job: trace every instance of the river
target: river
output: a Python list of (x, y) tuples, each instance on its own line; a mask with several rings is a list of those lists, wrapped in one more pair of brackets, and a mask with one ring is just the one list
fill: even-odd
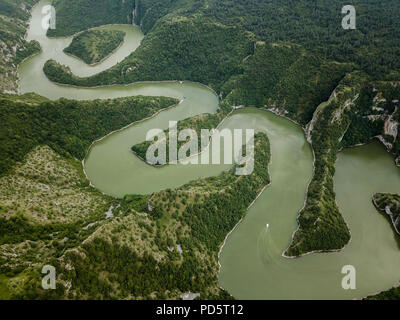
[[(291, 236), (296, 227), (297, 212), (303, 205), (307, 185), (312, 175), (312, 152), (301, 128), (290, 121), (263, 110), (251, 108), (234, 112), (220, 128), (240, 129), (249, 128), (267, 132), (271, 143), (272, 161), (270, 168), (272, 183), (256, 202), (242, 222), (229, 237), (221, 253), (220, 285), (238, 299), (346, 299), (359, 298), (391, 287), (400, 280), (400, 249), (390, 224), (372, 205), (371, 198), (374, 192), (400, 192), (400, 170), (394, 166), (393, 158), (376, 142), (360, 147), (343, 151), (338, 156), (335, 188), (339, 207), (349, 225), (352, 235), (352, 242), (341, 252), (309, 255), (298, 259), (283, 258), (282, 253), (289, 244)], [(95, 88), (77, 88), (57, 85), (49, 81), (43, 73), (43, 65), (50, 58), (70, 67), (77, 76), (89, 76), (107, 69), (123, 59), (140, 45), (143, 35), (137, 27), (122, 25), (100, 27), (126, 31), (125, 44), (101, 64), (91, 67), (78, 60), (63, 53), (63, 49), (72, 41), (71, 37), (52, 39), (47, 38), (41, 26), (41, 8), (50, 0), (43, 0), (33, 9), (27, 40), (38, 40), (43, 50), (40, 54), (26, 60), (19, 67), (20, 93), (35, 92), (51, 99), (63, 97), (80, 100), (101, 99), (139, 95), (175, 97), (183, 101), (177, 106), (162, 112), (153, 118), (130, 126), (93, 144), (84, 162), (84, 169), (91, 183), (104, 193), (118, 197), (128, 194), (147, 194), (167, 188), (174, 188), (199, 177), (215, 176), (230, 167), (226, 165), (177, 165), (154, 168), (137, 159), (129, 150), (132, 145), (144, 141), (147, 130), (155, 128), (167, 129), (169, 120), (179, 120), (207, 112), (215, 112), (218, 107), (218, 99), (214, 92), (204, 86), (187, 82), (138, 83), (125, 86), (115, 86)], [(357, 290), (345, 290), (341, 288), (342, 268), (346, 265), (353, 265), (357, 272)]]

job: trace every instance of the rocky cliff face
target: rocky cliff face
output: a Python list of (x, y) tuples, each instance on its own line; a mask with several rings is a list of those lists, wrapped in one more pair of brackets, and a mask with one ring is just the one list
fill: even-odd
[(373, 196), (373, 202), (377, 209), (383, 213), (387, 214), (390, 219), (397, 234), (400, 235), (400, 195), (379, 193)]
[(397, 165), (400, 165), (400, 138), (399, 131), (400, 113), (399, 109), (400, 91), (400, 82), (392, 81), (382, 81), (378, 82), (366, 82), (360, 92), (360, 98), (356, 109), (349, 115), (351, 119), (351, 123), (343, 138), (342, 147), (348, 147), (366, 143), (375, 138), (379, 139), (385, 146), (389, 152), (393, 153)]
[(386, 146), (387, 150), (395, 155), (396, 165), (400, 166), (400, 138), (399, 133), (400, 113), (399, 109), (400, 91), (400, 82), (381, 82), (377, 84), (377, 88), (374, 87), (373, 91), (375, 95), (372, 102), (371, 110), (374, 114), (369, 115), (369, 119), (375, 122), (380, 120), (383, 124), (381, 134), (376, 137)]

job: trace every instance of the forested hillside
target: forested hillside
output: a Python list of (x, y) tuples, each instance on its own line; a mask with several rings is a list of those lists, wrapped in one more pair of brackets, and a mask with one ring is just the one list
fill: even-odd
[[(141, 25), (145, 33), (153, 31), (175, 16), (182, 16), (221, 23), (227, 26), (233, 26), (242, 28), (255, 34), (258, 40), (269, 42), (290, 42), (300, 44), (309, 50), (326, 58), (342, 62), (354, 62), (365, 72), (379, 79), (399, 78), (400, 61), (396, 58), (400, 55), (398, 44), (400, 41), (398, 12), (400, 12), (400, 3), (396, 0), (380, 0), (336, 1), (322, 0), (318, 1), (298, 0), (274, 0), (270, 1), (248, 0), (244, 1), (228, 0), (136, 0), (136, 23)], [(106, 0), (96, 1), (97, 7), (96, 13), (89, 14), (85, 9), (91, 6), (93, 0), (82, 0), (76, 1), (84, 10), (80, 11), (74, 10), (77, 16), (65, 17), (67, 9), (65, 0), (57, 0), (56, 6), (63, 22), (57, 32), (61, 35), (72, 34), (75, 29), (72, 17), (76, 20), (85, 19), (90, 26), (97, 25), (98, 16), (106, 5), (112, 8), (112, 12), (119, 10), (114, 8), (119, 1)], [(357, 30), (342, 30), (341, 23), (343, 16), (340, 12), (344, 5), (355, 5), (357, 12)], [(179, 42), (179, 35), (175, 35), (174, 39), (175, 43)], [(114, 15), (114, 24), (118, 19)], [(83, 25), (80, 30), (85, 30)], [(115, 3), (110, 6), (109, 2)]]
[[(67, 251), (61, 262), (60, 268), (64, 271), (60, 279), (72, 280), (72, 291), (64, 293), (73, 298), (115, 298), (126, 297), (140, 299), (155, 299), (176, 298), (184, 292), (199, 292), (202, 299), (218, 299), (230, 297), (219, 289), (217, 277), (218, 267), (218, 250), (226, 235), (245, 214), (247, 208), (260, 191), (269, 183), (268, 165), (270, 157), (269, 143), (266, 134), (260, 133), (255, 136), (255, 169), (252, 175), (237, 177), (233, 168), (217, 177), (196, 180), (175, 190), (167, 190), (154, 194), (150, 199), (152, 210), (143, 215), (136, 215), (129, 202), (123, 204), (122, 209), (124, 213), (115, 218), (113, 222), (103, 227), (89, 240), (76, 250)], [(67, 269), (68, 264), (73, 265), (73, 269)], [(106, 281), (102, 275), (107, 275)]]
[[(354, 62), (365, 72), (378, 78), (399, 77), (400, 63), (398, 58), (400, 51), (398, 44), (400, 40), (400, 23), (398, 16), (400, 9), (400, 3), (396, 0), (354, 0), (350, 1), (342, 0), (335, 1), (325, 0), (312, 1), (306, 0), (276, 0), (268, 1), (248, 0), (244, 1), (226, 0), (211, 0), (202, 10), (206, 16), (210, 16), (227, 25), (239, 25), (256, 34), (259, 39), (269, 42), (288, 41), (301, 44), (307, 49), (317, 53), (327, 58), (342, 62)], [(357, 30), (342, 30), (341, 23), (343, 16), (340, 11), (346, 5), (354, 5), (357, 13)]]
[[(108, 70), (89, 78), (79, 78), (73, 75), (67, 70), (53, 61), (46, 62), (44, 70), (49, 79), (56, 82), (81, 86), (93, 86), (120, 83), (130, 83), (138, 81), (176, 80), (190, 80), (209, 85), (219, 91), (224, 82), (228, 80), (232, 75), (241, 73), (241, 61), (253, 52), (253, 45), (250, 35), (243, 30), (235, 27), (229, 27), (202, 20), (194, 20), (184, 17), (173, 17), (172, 20), (155, 30), (146, 37), (138, 49), (122, 62)], [(178, 38), (178, 42), (174, 41)]]
[(82, 160), (85, 156), (91, 143), (110, 132), (121, 128), (135, 121), (151, 116), (161, 109), (166, 108), (177, 103), (176, 99), (151, 97), (133, 97), (109, 100), (77, 101), (62, 99), (55, 102), (35, 96), (29, 95), (15, 97), (6, 95), (0, 95), (0, 118), (2, 125), (0, 129), (0, 142), (2, 153), (0, 164), (0, 176), (5, 174), (12, 168), (16, 161), (22, 161), (26, 154), (39, 145), (49, 145), (56, 151), (63, 155), (69, 155)]
[(27, 57), (35, 53), (40, 51), (40, 45), (36, 42), (27, 43), (24, 39), (28, 20), (30, 16), (29, 11), (31, 8), (38, 0), (2, 0), (0, 3), (0, 64), (0, 92), (13, 93), (17, 93), (17, 74), (16, 69), (18, 64)]
[(386, 194), (378, 193), (373, 196), (373, 202), (377, 209), (384, 214), (386, 214), (389, 219), (393, 225), (395, 231), (400, 237), (400, 195), (394, 194)]
[(56, 0), (53, 3), (56, 9), (57, 24), (55, 29), (48, 29), (48, 36), (56, 37), (57, 36), (67, 36), (72, 35), (80, 31), (83, 31), (93, 27), (110, 24), (128, 24), (132, 23), (134, 7), (134, 1), (116, 0), (76, 0), (72, 1)]
[(292, 242), (285, 254), (289, 256), (297, 256), (314, 251), (338, 250), (344, 247), (350, 239), (350, 233), (337, 205), (333, 185), (333, 177), (335, 173), (335, 166), (336, 156), (340, 146), (340, 141), (350, 124), (350, 120), (345, 111), (353, 112), (357, 105), (359, 94), (365, 80), (362, 74), (353, 73), (346, 76), (340, 83), (328, 101), (319, 106), (309, 127), (308, 137), (312, 144), (315, 153), (314, 170), (314, 176), (308, 188), (307, 200), (299, 215), (299, 228), (293, 236)]

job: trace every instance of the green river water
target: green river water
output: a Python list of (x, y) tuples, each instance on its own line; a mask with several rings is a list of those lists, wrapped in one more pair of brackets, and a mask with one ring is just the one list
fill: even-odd
[[(312, 175), (312, 152), (301, 128), (289, 121), (266, 111), (250, 108), (234, 112), (220, 127), (233, 129), (248, 128), (264, 131), (268, 134), (271, 143), (272, 161), (270, 168), (272, 183), (258, 199), (245, 218), (229, 236), (221, 253), (220, 285), (237, 298), (242, 299), (342, 299), (359, 298), (391, 287), (400, 280), (400, 248), (390, 224), (372, 205), (371, 196), (376, 192), (400, 192), (400, 170), (394, 166), (393, 158), (376, 142), (358, 148), (346, 150), (339, 154), (335, 179), (335, 188), (339, 207), (349, 225), (352, 235), (352, 242), (341, 252), (309, 255), (298, 259), (288, 259), (280, 256), (289, 244), (291, 236), (297, 225), (296, 220), (297, 214), (304, 201), (307, 185)], [(174, 165), (161, 168), (154, 168), (137, 159), (129, 150), (132, 145), (144, 141), (147, 131), (154, 128), (167, 129), (169, 120), (181, 120), (204, 112), (215, 112), (218, 106), (218, 98), (211, 90), (201, 85), (185, 82), (146, 83), (98, 88), (77, 88), (56, 85), (48, 80), (43, 73), (43, 65), (49, 59), (53, 59), (70, 67), (73, 73), (80, 76), (89, 76), (107, 69), (122, 60), (139, 46), (143, 35), (137, 27), (123, 25), (102, 27), (126, 31), (125, 44), (101, 64), (91, 67), (76, 59), (64, 54), (62, 50), (71, 43), (72, 37), (52, 39), (47, 38), (41, 26), (41, 8), (50, 0), (42, 0), (32, 11), (32, 17), (27, 39), (40, 41), (42, 53), (26, 60), (19, 68), (20, 93), (35, 92), (51, 99), (63, 97), (81, 100), (100, 99), (139, 95), (175, 97), (183, 101), (178, 106), (162, 112), (153, 118), (130, 126), (93, 144), (84, 162), (84, 169), (91, 183), (102, 192), (119, 197), (128, 194), (147, 194), (167, 188), (174, 188), (199, 177), (215, 176), (230, 167), (226, 165)], [(341, 286), (342, 275), (341, 270), (344, 265), (353, 265), (357, 272), (357, 290), (345, 291)]]

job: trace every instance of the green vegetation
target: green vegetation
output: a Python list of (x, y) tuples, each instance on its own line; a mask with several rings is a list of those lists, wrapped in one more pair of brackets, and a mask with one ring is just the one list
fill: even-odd
[(111, 205), (116, 205), (116, 200), (101, 194), (89, 186), (83, 173), (80, 162), (73, 159), (62, 157), (46, 146), (41, 146), (35, 148), (27, 154), (23, 161), (16, 164), (11, 173), (0, 178), (0, 227), (1, 231), (0, 244), (0, 296), (7, 295), (9, 299), (24, 294), (23, 287), (34, 279), (36, 286), (40, 287), (40, 271), (38, 266), (42, 266), (62, 256), (65, 251), (79, 245), (99, 227), (104, 222), (106, 217), (105, 213)]
[[(198, 182), (194, 182), (177, 190), (183, 193), (190, 193), (192, 188), (197, 191), (202, 191), (204, 194), (201, 200), (195, 196), (195, 201), (193, 205), (186, 206), (186, 210), (183, 211), (182, 217), (187, 224), (191, 227), (194, 237), (200, 241), (208, 248), (217, 252), (227, 234), (245, 214), (249, 206), (265, 186), (270, 183), (270, 178), (268, 172), (268, 167), (270, 160), (269, 140), (264, 133), (257, 133), (255, 139), (255, 164), (254, 173), (249, 176), (235, 176), (233, 169), (217, 178), (213, 177)], [(177, 200), (173, 197), (168, 200), (173, 202), (170, 204), (175, 207), (175, 212), (178, 208), (176, 204)], [(155, 205), (157, 208), (157, 201)]]
[(0, 93), (5, 92), (15, 93), (17, 90), (17, 77), (16, 66), (24, 59), (40, 51), (40, 45), (36, 42), (26, 42), (24, 38), (29, 17), (29, 9), (39, 0), (3, 0), (0, 4), (0, 89)]
[[(225, 59), (219, 59), (217, 65), (211, 53), (204, 50), (207, 30), (203, 26), (205, 21), (211, 23), (218, 33), (218, 28), (223, 26), (249, 31), (255, 35), (255, 40), (266, 41), (270, 43), (285, 41), (300, 44), (314, 56), (320, 56), (331, 60), (354, 63), (366, 73), (378, 79), (386, 79), (392, 75), (398, 77), (392, 71), (400, 69), (398, 48), (400, 23), (395, 13), (400, 10), (400, 4), (394, 0), (379, 1), (375, 0), (367, 0), (357, 1), (357, 29), (350, 32), (341, 28), (341, 12), (342, 6), (352, 4), (345, 1), (338, 1), (333, 4), (329, 0), (324, 0), (317, 3), (304, 0), (299, 1), (285, 0), (262, 1), (252, 0), (235, 3), (230, 0), (198, 0), (141, 0), (136, 3), (136, 14), (135, 21), (140, 24), (147, 35), (145, 40), (146, 52), (152, 56), (152, 52), (163, 52), (154, 64), (162, 67), (155, 72), (153, 80), (159, 80), (157, 75), (165, 66), (164, 61), (174, 66), (181, 66), (174, 62), (184, 57), (184, 53), (195, 56), (202, 52), (209, 57), (208, 61), (192, 60), (190, 64), (181, 63), (186, 69), (195, 70), (200, 66), (219, 66)], [(90, 26), (98, 25), (99, 16), (105, 16), (104, 9), (110, 0), (96, 1), (96, 11), (89, 14), (88, 10), (93, 7), (92, 0), (80, 0), (71, 5), (69, 1), (59, 0), (56, 3), (60, 24), (57, 28), (58, 35), (67, 35), (78, 31), (74, 24), (82, 20), (86, 22), (78, 29), (83, 30)], [(108, 83), (126, 83), (126, 81), (137, 81), (138, 76), (134, 71), (132, 77), (125, 78), (113, 68), (100, 77), (95, 77), (82, 81), (89, 85)], [(175, 27), (186, 26), (187, 30), (179, 30), (175, 28), (168, 34), (169, 50), (165, 46), (160, 44), (156, 35), (185, 19), (194, 26), (180, 24)], [(118, 69), (123, 70), (140, 66), (151, 59), (144, 60), (134, 54), (124, 61)], [(231, 33), (222, 38), (220, 37), (209, 43), (225, 49), (224, 42), (232, 38)], [(197, 74), (185, 73), (185, 77), (174, 77), (178, 79), (200, 81)], [(191, 35), (193, 27), (197, 32), (192, 41), (188, 42), (187, 35)], [(162, 73), (164, 79), (171, 78), (171, 68)], [(115, 8), (109, 4), (113, 13), (123, 9), (122, 6)], [(209, 84), (213, 78), (212, 73), (209, 78), (201, 82)], [(106, 17), (101, 24), (109, 23), (110, 17)], [(222, 51), (221, 57), (230, 57)], [(114, 20), (119, 20), (118, 16), (111, 15)], [(70, 6), (83, 9), (78, 11)], [(69, 82), (80, 82), (76, 79)], [(71, 15), (70, 10), (76, 14)]]
[[(69, 222), (58, 226), (51, 223), (30, 226), (24, 218), (17, 216), (5, 222), (3, 228), (10, 233), (17, 225), (29, 237), (9, 241), (4, 237), (0, 258), (3, 263), (1, 273), (7, 275), (1, 281), (2, 294), (17, 299), (57, 299), (61, 298), (80, 299), (157, 299), (176, 298), (188, 291), (200, 292), (202, 299), (227, 299), (232, 298), (219, 288), (217, 279), (218, 251), (228, 231), (246, 214), (247, 208), (263, 187), (269, 183), (268, 166), (270, 157), (268, 139), (265, 134), (258, 133), (255, 138), (255, 170), (251, 176), (235, 176), (235, 167), (217, 177), (194, 181), (176, 190), (167, 190), (148, 196), (126, 196), (114, 210), (115, 218), (104, 219), (105, 208), (116, 201), (96, 193), (90, 196), (90, 187), (81, 188), (82, 197), (90, 199), (91, 208), (97, 202), (102, 203), (91, 216)], [(41, 289), (40, 266), (44, 263), (49, 263), (57, 268), (57, 290), (49, 293)], [(43, 169), (49, 161), (34, 161), (27, 159), (28, 163), (6, 178), (15, 179), (20, 175), (28, 176), (27, 169), (31, 168), (38, 175), (30, 179), (40, 181), (48, 175)], [(8, 262), (6, 257), (9, 252), (18, 252), (19, 256)], [(23, 264), (27, 261), (40, 261), (38, 266), (27, 267)], [(61, 172), (73, 174), (66, 163), (57, 167), (65, 169)], [(66, 161), (45, 146), (46, 154), (50, 152), (60, 161)], [(90, 223), (88, 228), (82, 228), (83, 222)], [(183, 249), (182, 254), (175, 248), (179, 245)], [(28, 157), (36, 157), (38, 150)], [(150, 212), (147, 207), (148, 201), (152, 207)], [(37, 233), (31, 228), (42, 228)], [(46, 203), (52, 198), (46, 197)], [(211, 237), (204, 236), (212, 233)]]
[(397, 234), (400, 235), (400, 195), (392, 194), (388, 194), (378, 193), (373, 196), (373, 202), (377, 209), (389, 217)]
[[(328, 0), (315, 1), (301, 0), (297, 1), (287, 0), (260, 1), (254, 0), (242, 1), (233, 5), (231, 0), (213, 0), (208, 2), (208, 6), (202, 9), (204, 15), (216, 19), (224, 24), (241, 26), (256, 34), (258, 39), (269, 42), (288, 41), (300, 44), (307, 49), (327, 58), (342, 62), (354, 62), (365, 72), (376, 77), (386, 78), (392, 71), (400, 69), (400, 64), (397, 58), (400, 49), (396, 44), (400, 41), (398, 32), (400, 25), (396, 13), (400, 11), (400, 3), (395, 0), (387, 0), (383, 1), (373, 0), (347, 1), (342, 0), (333, 2)], [(355, 5), (357, 12), (357, 29), (351, 32), (342, 29), (341, 22), (344, 15), (339, 14), (344, 5)]]
[(380, 293), (375, 295), (366, 297), (365, 300), (393, 300), (397, 301), (400, 300), (400, 287), (395, 287), (391, 289)]
[(124, 32), (116, 30), (89, 30), (82, 33), (75, 37), (69, 47), (68, 47), (63, 51), (69, 54), (73, 55), (81, 59), (86, 63), (92, 65), (98, 63), (102, 61), (106, 58), (113, 52), (123, 43), (125, 34)]
[(340, 146), (340, 141), (350, 123), (349, 118), (345, 115), (345, 110), (354, 108), (363, 82), (362, 75), (355, 73), (347, 76), (343, 79), (328, 102), (319, 106), (310, 125), (308, 135), (311, 140), (315, 155), (314, 170), (314, 175), (308, 189), (306, 204), (299, 214), (299, 228), (294, 235), (292, 242), (285, 254), (289, 256), (298, 256), (313, 251), (321, 251), (342, 249), (350, 239), (350, 233), (335, 201), (335, 194), (333, 188), (333, 177), (335, 173), (335, 166), (336, 156)]
[(82, 160), (86, 154), (91, 143), (110, 132), (121, 128), (131, 123), (153, 115), (158, 111), (177, 103), (177, 100), (171, 98), (151, 97), (134, 97), (104, 100), (84, 101), (79, 102), (63, 99), (53, 102), (49, 100), (34, 104), (19, 101), (24, 100), (31, 101), (31, 95), (19, 97), (18, 101), (14, 96), (0, 95), (0, 117), (2, 125), (0, 129), (1, 135), (0, 144), (2, 151), (2, 156), (0, 162), (0, 175), (5, 174), (17, 161), (21, 161), (28, 152), (38, 145), (48, 145), (60, 154), (69, 155)]
[(27, 59), (27, 58), (39, 53), (41, 50), (41, 48), (39, 42), (35, 41), (31, 41), (26, 43), (24, 48), (22, 50), (18, 50), (16, 54), (16, 60), (15, 60), (17, 64), (20, 64), (23, 60)]
[(56, 0), (53, 3), (56, 9), (57, 21), (56, 29), (49, 29), (47, 33), (49, 37), (70, 36), (78, 32), (86, 30), (90, 28), (110, 24), (130, 24), (132, 21), (132, 13), (134, 9), (134, 1), (97, 0), (76, 0), (72, 1)]
[[(340, 149), (362, 143), (367, 143), (376, 136), (382, 136), (382, 139), (389, 139), (385, 135), (387, 129), (385, 123), (389, 120), (398, 121), (395, 112), (395, 97), (400, 97), (400, 91), (395, 82), (373, 82), (364, 74), (356, 72), (346, 76), (335, 90), (328, 102), (321, 104), (315, 113), (313, 119), (307, 127), (309, 139), (312, 143), (315, 155), (315, 168), (313, 178), (309, 186), (306, 204), (299, 215), (299, 229), (294, 236), (291, 246), (287, 250), (286, 255), (295, 256), (307, 253), (311, 251), (324, 251), (341, 249), (350, 239), (349, 231), (335, 203), (335, 194), (333, 190), (333, 177), (335, 173), (335, 167), (336, 155)], [(387, 146), (395, 155), (397, 151), (394, 146)]]
[[(173, 99), (144, 97), (76, 102), (62, 99), (54, 102), (33, 94), (23, 96), (1, 95), (2, 123), (8, 124), (3, 130), (3, 149), (7, 151), (0, 180), (1, 192), (0, 203), (1, 219), (0, 260), (2, 277), (0, 287), (2, 296), (15, 299), (102, 298), (176, 298), (188, 291), (200, 292), (203, 299), (227, 299), (232, 298), (218, 288), (217, 277), (218, 249), (228, 231), (245, 215), (247, 207), (268, 182), (269, 143), (265, 134), (256, 134), (255, 171), (251, 176), (235, 176), (235, 167), (218, 177), (195, 181), (175, 191), (169, 190), (148, 196), (127, 195), (124, 199), (118, 200), (102, 195), (89, 186), (79, 162), (70, 156), (82, 159), (91, 141), (109, 132), (177, 102)], [(58, 271), (58, 287), (55, 292), (42, 291), (40, 267), (44, 264), (55, 265)], [(105, 214), (112, 206), (114, 217), (107, 219)], [(184, 249), (183, 254), (174, 249), (178, 244)], [(204, 237), (204, 232), (211, 232), (213, 237)]]
[(29, 14), (28, 10), (38, 1), (34, 0), (3, 0), (0, 4), (0, 14), (14, 19), (26, 20), (29, 18)]
[[(235, 168), (214, 178), (196, 180), (176, 190), (166, 190), (153, 195), (149, 201), (153, 209), (148, 213), (152, 218), (143, 218), (139, 223), (145, 231), (146, 235), (129, 235), (136, 229), (132, 227), (134, 216), (121, 217), (114, 227), (114, 235), (108, 234), (107, 227), (94, 239), (84, 245), (80, 252), (70, 252), (64, 257), (74, 265), (74, 273), (65, 271), (65, 277), (73, 277), (73, 283), (75, 298), (114, 298), (128, 295), (133, 298), (165, 298), (176, 292), (200, 292), (202, 298), (222, 298), (217, 283), (217, 257), (219, 248), (229, 230), (243, 217), (252, 201), (269, 181), (268, 169), (269, 157), (269, 143), (265, 134), (257, 134), (255, 140), (255, 170), (251, 176), (235, 176)], [(168, 249), (178, 244), (183, 248), (183, 254)], [(124, 240), (127, 238), (139, 242), (145, 242), (141, 251), (142, 244), (134, 245)], [(104, 271), (109, 275), (105, 281), (101, 276)], [(151, 215), (156, 209), (161, 213), (156, 217)]]
[[(140, 47), (122, 62), (110, 69), (88, 78), (79, 78), (70, 73), (69, 69), (62, 66), (53, 61), (48, 61), (44, 67), (44, 71), (50, 80), (60, 83), (82, 86), (93, 86), (119, 83), (124, 84), (139, 81), (189, 80), (209, 85), (219, 91), (221, 85), (233, 75), (241, 72), (241, 61), (253, 51), (253, 45), (248, 34), (238, 28), (225, 26), (202, 20), (196, 21), (183, 17), (174, 17), (144, 39)], [(180, 38), (179, 42), (175, 42), (175, 38)]]
[(326, 61), (320, 57), (312, 55), (300, 46), (282, 43), (278, 44), (266, 44), (261, 42), (257, 44), (254, 55), (249, 57), (244, 63), (244, 72), (241, 76), (234, 78), (224, 86), (225, 92), (233, 91), (230, 97), (234, 104), (259, 107), (266, 107), (277, 111), (295, 120), (305, 127), (312, 118), (316, 107), (323, 101), (328, 100), (332, 92), (343, 77), (354, 69), (353, 65)]
[(347, 147), (367, 143), (374, 137), (378, 137), (385, 142), (388, 151), (392, 152), (397, 159), (397, 163), (399, 163), (400, 155), (400, 139), (396, 129), (400, 121), (398, 106), (400, 94), (400, 89), (399, 82), (390, 81), (368, 82), (361, 90), (357, 105), (355, 112), (346, 111), (351, 120), (351, 124), (345, 134), (342, 141), (342, 146)]

